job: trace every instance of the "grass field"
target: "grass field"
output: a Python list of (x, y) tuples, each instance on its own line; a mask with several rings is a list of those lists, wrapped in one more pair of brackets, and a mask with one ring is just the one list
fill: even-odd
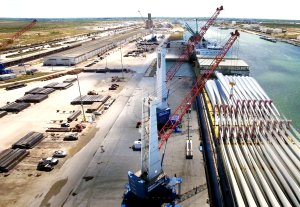
[[(29, 31), (25, 32), (22, 36), (15, 40), (13, 44), (8, 47), (27, 44), (38, 43), (59, 39), (69, 36), (79, 35), (82, 34), (86, 34), (97, 31), (94, 29), (97, 27), (104, 26), (108, 24), (113, 24), (118, 22), (116, 21), (87, 21), (89, 20), (84, 21), (64, 20), (60, 21), (60, 20), (53, 21), (41, 21), (32, 27)], [(25, 21), (4, 20), (0, 21), (0, 44), (5, 39), (9, 38), (23, 27), (28, 24), (29, 24), (31, 20)]]
[(9, 83), (17, 81), (26, 80), (28, 79), (40, 77), (45, 75), (52, 74), (48, 72), (37, 72), (32, 75), (24, 75), (26, 74), (19, 75), (15, 78), (3, 81), (0, 81), (0, 83)]
[(300, 30), (300, 24), (284, 23), (280, 23), (281, 22), (277, 23), (263, 23), (260, 25), (273, 28), (299, 28)]

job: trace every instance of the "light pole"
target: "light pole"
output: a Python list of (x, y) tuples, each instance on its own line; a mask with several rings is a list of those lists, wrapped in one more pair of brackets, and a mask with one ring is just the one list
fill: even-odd
[(188, 127), (187, 125), (188, 129), (188, 139), (190, 142), (190, 136), (191, 138), (190, 133), (190, 129), (191, 125), (190, 127), (190, 122), (191, 116), (190, 118), (191, 110), (189, 107), (187, 114), (188, 112), (188, 119), (187, 117), (188, 121)]
[(106, 66), (105, 69), (109, 68), (107, 66), (107, 56), (105, 58), (106, 62)]
[(122, 54), (122, 48), (120, 43), (120, 47), (121, 61), (121, 65), (122, 73), (122, 77), (124, 80), (124, 76), (123, 69), (124, 71), (123, 67)]
[(82, 98), (80, 86), (79, 81), (78, 74), (76, 74), (77, 78), (79, 92), (80, 96), (81, 104), (83, 115), (83, 121), (86, 122), (85, 112), (84, 111)]

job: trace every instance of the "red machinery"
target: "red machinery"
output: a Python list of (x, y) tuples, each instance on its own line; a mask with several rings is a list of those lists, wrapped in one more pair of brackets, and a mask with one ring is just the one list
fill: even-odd
[(9, 38), (10, 39), (5, 40), (3, 44), (1, 46), (0, 44), (0, 49), (3, 49), (7, 47), (8, 45), (13, 43), (15, 39), (16, 39), (22, 35), (24, 33), (33, 27), (37, 22), (36, 18), (35, 20), (34, 20), (30, 23), (28, 24), (24, 27)]
[(190, 57), (191, 54), (193, 53), (195, 45), (199, 43), (202, 39), (204, 36), (206, 32), (215, 21), (218, 16), (223, 9), (223, 6), (218, 7), (215, 12), (201, 29), (200, 32), (193, 36), (192, 36), (188, 42), (188, 44), (184, 51), (181, 55), (176, 63), (171, 66), (166, 75), (166, 80), (169, 81), (174, 77), (176, 73), (179, 69), (185, 60)]
[(190, 108), (196, 97), (199, 93), (204, 87), (206, 82), (211, 76), (214, 72), (228, 51), (234, 43), (235, 41), (239, 36), (240, 35), (238, 31), (237, 30), (233, 33), (231, 33), (231, 36), (217, 56), (214, 59), (210, 65), (206, 73), (199, 75), (196, 82), (189, 93), (185, 96), (181, 103), (176, 109), (172, 117), (174, 117), (174, 115), (178, 115), (178, 119), (175, 120), (177, 121), (171, 121), (171, 119), (168, 120), (160, 131), (159, 134), (160, 139), (159, 150), (168, 139), (176, 127)]

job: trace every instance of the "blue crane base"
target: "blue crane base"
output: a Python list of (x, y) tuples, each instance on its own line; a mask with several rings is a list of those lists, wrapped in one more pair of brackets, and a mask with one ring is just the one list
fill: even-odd
[(171, 114), (171, 110), (170, 108), (162, 109), (157, 108), (157, 121), (158, 129), (162, 128), (169, 119)]
[[(176, 115), (171, 116), (171, 110), (170, 108), (162, 109), (157, 108), (157, 122), (158, 130), (159, 130), (164, 127), (165, 124), (169, 121), (170, 121), (169, 124), (171, 125), (175, 123), (180, 118), (178, 117), (180, 116)], [(176, 126), (176, 128), (174, 130), (175, 133), (181, 133), (181, 131), (179, 126)]]
[(159, 178), (153, 182), (149, 183), (145, 181), (141, 178), (129, 171), (128, 174), (129, 183), (125, 187), (125, 192), (123, 196), (123, 201), (121, 207), (160, 207), (165, 204), (170, 207), (179, 207), (175, 204), (177, 195), (176, 192), (176, 185), (168, 185), (174, 181), (178, 183), (183, 180), (180, 178), (168, 178), (167, 176), (163, 176)]

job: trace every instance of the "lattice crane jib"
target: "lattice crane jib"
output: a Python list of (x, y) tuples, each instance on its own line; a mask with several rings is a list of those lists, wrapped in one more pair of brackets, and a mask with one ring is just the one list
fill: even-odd
[(197, 44), (201, 41), (204, 36), (206, 32), (210, 27), (212, 25), (213, 25), (221, 11), (223, 10), (223, 6), (220, 6), (220, 7), (216, 9), (215, 13), (212, 15), (201, 29), (200, 32), (190, 38), (186, 47), (183, 52), (179, 58), (176, 63), (173, 64), (170, 68), (167, 73), (167, 81), (170, 81), (174, 77), (176, 73), (180, 68), (184, 61), (188, 59), (191, 54), (193, 54), (196, 43)]
[(186, 95), (178, 107), (177, 107), (172, 116), (173, 117), (177, 116), (176, 120), (169, 119), (162, 128), (159, 133), (160, 141), (159, 148), (161, 148), (168, 139), (176, 127), (181, 121), (183, 117), (187, 112), (191, 106), (199, 92), (204, 88), (206, 82), (216, 70), (219, 64), (223, 59), (231, 47), (239, 36), (240, 35), (238, 31), (237, 30), (234, 32), (232, 32), (230, 37), (219, 53), (214, 59), (208, 68), (208, 72), (198, 76), (197, 80), (193, 87), (192, 88)]
[(11, 44), (24, 33), (32, 28), (37, 22), (37, 20), (35, 19), (17, 32), (11, 36), (11, 37), (4, 41), (4, 42), (1, 46), (0, 44), (0, 49), (4, 49), (5, 48), (9, 45)]

